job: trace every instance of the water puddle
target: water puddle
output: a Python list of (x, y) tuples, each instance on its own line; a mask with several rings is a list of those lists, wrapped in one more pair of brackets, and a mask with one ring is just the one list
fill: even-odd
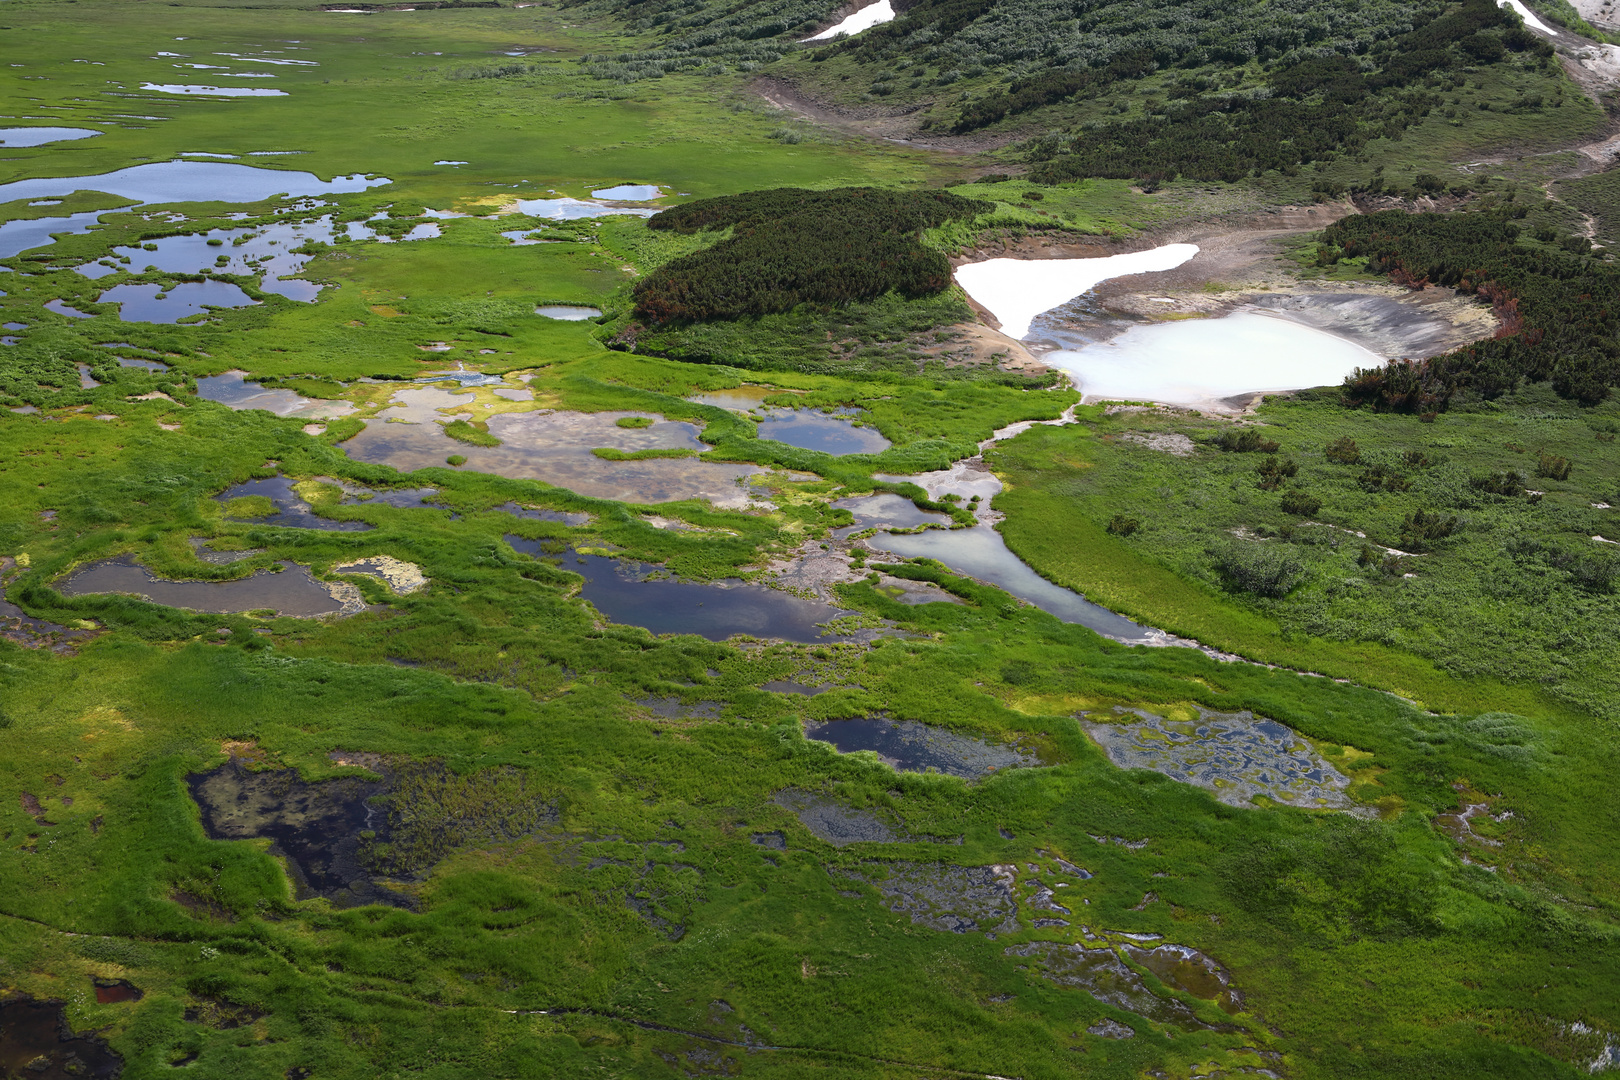
[(94, 318), (92, 314), (84, 312), (72, 307), (60, 299), (55, 299), (44, 303), (45, 310), (70, 318), (81, 319)]
[(603, 314), (599, 309), (592, 307), (556, 305), (536, 307), (534, 314), (550, 319), (565, 321), (585, 321), (599, 317)]
[(101, 385), (92, 375), (89, 365), (81, 362), (75, 365), (78, 370), (81, 389), (90, 389), (99, 387)]
[(947, 529), (953, 523), (948, 515), (919, 509), (911, 500), (891, 493), (881, 493), (872, 496), (854, 497), (836, 501), (831, 504), (834, 508), (849, 510), (855, 516), (855, 524), (831, 531), (834, 537), (842, 538), (870, 528), (913, 528), (924, 525), (937, 525)]
[(295, 197), (358, 192), (392, 182), (386, 178), (369, 178), (359, 173), (323, 181), (311, 173), (262, 168), (225, 162), (183, 160), (145, 164), (108, 173), (76, 177), (28, 179), (0, 185), (0, 202), (65, 196), (77, 191), (97, 191), (149, 204), (188, 202), (258, 202), (280, 194)]
[(144, 995), (143, 991), (126, 980), (93, 979), (92, 984), (94, 988), (97, 1004), (112, 1004), (139, 1001)]
[(637, 699), (636, 704), (650, 710), (656, 715), (666, 719), (714, 719), (719, 717), (721, 711), (724, 707), (723, 702), (703, 701), (687, 704), (677, 697)]
[(542, 238), (532, 235), (537, 231), (532, 229), (518, 229), (514, 230), (503, 231), (500, 235), (510, 240), (513, 246), (530, 246), (554, 243), (563, 243), (563, 240)]
[(1293, 730), (1280, 723), (1245, 712), (1225, 714), (1200, 710), (1199, 720), (1173, 721), (1141, 711), (1123, 713), (1115, 723), (1087, 719), (1083, 727), (1119, 768), (1146, 768), (1211, 791), (1220, 802), (1235, 806), (1252, 806), (1256, 795), (1286, 805), (1319, 810), (1353, 811), (1357, 807), (1344, 791), (1351, 782)]
[(616, 186), (591, 191), (592, 198), (607, 200), (628, 201), (653, 201), (662, 197), (662, 186), (654, 185), (621, 184)]
[(1090, 344), (1076, 351), (1064, 350), (1043, 354), (1042, 362), (1068, 373), (1087, 398), (1116, 398), (1198, 405), (1245, 393), (1277, 391), (1337, 383), (1358, 367), (1378, 367), (1385, 362), (1381, 356), (1345, 338), (1259, 310), (1243, 310), (1218, 319), (1190, 320), (1132, 327), (1111, 340)]
[[(657, 208), (641, 208), (617, 206), (592, 200), (581, 200), (568, 197), (549, 199), (517, 200), (514, 209), (519, 213), (547, 220), (574, 220), (619, 215), (650, 217), (660, 212)], [(4, 194), (4, 188), (0, 188), (0, 194)]]
[(249, 577), (228, 581), (173, 581), (157, 578), (127, 555), (86, 565), (55, 587), (65, 596), (128, 594), (157, 604), (209, 613), (238, 613), (270, 609), (281, 616), (312, 617), (354, 614), (365, 607), (353, 585), (318, 582), (305, 568), (290, 562), (281, 562), (282, 571), (261, 570)]
[(216, 769), (186, 778), (209, 838), (220, 840), (271, 838), (271, 853), (280, 857), (300, 899), (320, 895), (343, 907), (378, 904), (412, 908), (413, 898), (399, 887), (414, 881), (456, 848), (523, 837), (556, 820), (555, 804), (530, 787), (523, 772), (510, 768), (489, 769), (462, 777), (436, 763), (386, 762), (372, 755), (345, 756), (340, 752), (331, 755), (338, 765), (361, 765), (382, 780), (345, 777), (308, 783), (290, 769), (249, 770), (237, 757)]
[(220, 403), (234, 410), (262, 409), (282, 417), (308, 419), (313, 418), (328, 419), (346, 416), (354, 411), (354, 406), (347, 402), (310, 399), (286, 389), (266, 389), (257, 383), (246, 381), (244, 372), (230, 371), (220, 375), (197, 378), (197, 393), (199, 398)]
[(0, 1002), (0, 1076), (37, 1078), (41, 1080), (110, 1080), (122, 1073), (122, 1059), (108, 1047), (104, 1040), (94, 1035), (74, 1035), (68, 1024), (64, 1003), (22, 997)]
[(1243, 999), (1241, 993), (1231, 985), (1230, 973), (1216, 961), (1195, 949), (1182, 945), (1166, 943), (1149, 948), (1127, 942), (1120, 947), (1123, 954), (1133, 962), (1151, 972), (1167, 985), (1201, 999), (1213, 1001), (1229, 1016), (1242, 1012)]
[(1001, 324), (1001, 332), (1015, 339), (1025, 338), (1035, 317), (1081, 295), (1105, 280), (1121, 276), (1172, 269), (1190, 260), (1200, 250), (1194, 244), (1170, 244), (1146, 251), (1090, 258), (1031, 260), (1000, 258), (959, 266), (955, 272), (956, 281), (973, 299), (990, 311)]
[(795, 679), (779, 679), (767, 681), (761, 684), (761, 689), (774, 693), (793, 694), (808, 696), (815, 696), (832, 690), (849, 688), (834, 684), (818, 684), (802, 682)]
[(842, 36), (852, 36), (877, 25), (892, 21), (897, 15), (890, 0), (879, 0), (858, 10), (831, 27), (803, 41), (810, 42), (829, 40)]
[[(849, 639), (845, 636), (825, 634), (821, 624), (848, 613), (818, 601), (807, 600), (760, 585), (737, 582), (703, 583), (675, 580), (658, 566), (606, 557), (569, 552), (560, 566), (586, 578), (580, 595), (612, 622), (643, 627), (654, 634), (695, 634), (717, 642), (738, 634), (807, 643)], [(540, 557), (547, 541), (529, 541), (509, 535), (505, 538), (514, 549)]]
[(858, 409), (839, 409), (834, 414), (811, 409), (762, 408), (758, 411), (766, 418), (758, 426), (758, 437), (836, 456), (879, 453), (893, 445), (874, 428), (854, 426), (847, 417), (863, 412)]
[(915, 721), (898, 721), (880, 717), (805, 723), (806, 739), (831, 743), (841, 754), (872, 750), (888, 765), (901, 772), (939, 772), (974, 781), (1008, 768), (1040, 766), (1041, 762), (1034, 753), (1011, 746), (990, 743)]
[[(449, 455), (464, 456), (467, 469), (508, 477), (538, 480), (591, 497), (636, 503), (651, 503), (704, 498), (720, 508), (744, 508), (754, 502), (743, 480), (766, 472), (757, 466), (706, 461), (693, 457), (609, 460), (592, 453), (598, 447), (630, 454), (647, 450), (703, 451), (709, 448), (698, 439), (696, 424), (666, 421), (650, 414), (625, 412), (583, 413), (560, 411), (535, 411), (495, 414), (487, 420), (489, 431), (502, 445), (487, 447), (457, 441), (445, 433), (441, 422), (453, 418), (440, 409), (468, 409), (460, 417), (471, 417), (472, 398), (436, 388), (422, 387), (399, 391), (390, 407), (341, 447), (355, 460), (391, 465), (402, 472), (444, 465)], [(632, 416), (653, 420), (647, 428), (624, 428), (616, 422)], [(407, 422), (390, 422), (396, 416)]]
[(11, 148), (34, 147), (54, 142), (78, 140), (102, 135), (102, 131), (90, 129), (65, 127), (12, 127), (0, 129), (0, 147)]
[(161, 84), (148, 82), (142, 84), (141, 89), (149, 91), (180, 95), (199, 95), (217, 97), (255, 97), (288, 96), (286, 91), (271, 88), (253, 87), (223, 87), (187, 84)]
[(236, 308), (260, 305), (234, 283), (210, 280), (201, 282), (185, 282), (169, 287), (157, 284), (125, 283), (103, 292), (98, 298), (98, 303), (115, 303), (120, 305), (119, 321), (173, 324), (195, 315), (205, 314), (212, 308)]
[(548, 521), (565, 524), (571, 527), (587, 526), (594, 520), (592, 514), (581, 512), (569, 512), (543, 508), (523, 507), (516, 503), (507, 503), (495, 508), (496, 511), (507, 513), (519, 518)]
[[(233, 486), (214, 499), (225, 506), (227, 520), (249, 521), (253, 524), (312, 529), (326, 531), (367, 531), (374, 527), (362, 521), (340, 521), (318, 516), (309, 505), (295, 492), (293, 479), (280, 476), (253, 480)], [(256, 506), (241, 500), (265, 501)], [(264, 503), (268, 503), (268, 512), (264, 512)]]

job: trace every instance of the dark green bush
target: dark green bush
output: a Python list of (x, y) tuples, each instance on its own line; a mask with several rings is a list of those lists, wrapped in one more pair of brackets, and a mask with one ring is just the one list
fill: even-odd
[(1256, 468), (1259, 475), (1258, 486), (1264, 490), (1274, 490), (1282, 485), (1284, 481), (1296, 475), (1298, 470), (1297, 462), (1289, 458), (1281, 458), (1269, 456)]
[(1358, 444), (1354, 439), (1347, 437), (1342, 437), (1335, 440), (1326, 447), (1324, 453), (1329, 461), (1342, 464), (1353, 465), (1360, 462), (1360, 454)]
[(1571, 462), (1566, 458), (1543, 451), (1538, 456), (1536, 471), (1536, 476), (1562, 481), (1569, 479), (1571, 469)]
[(1275, 453), (1280, 449), (1279, 443), (1265, 438), (1256, 428), (1227, 428), (1219, 432), (1211, 441), (1213, 445), (1225, 452), (1252, 452)]
[(1295, 488), (1284, 493), (1281, 502), (1281, 507), (1284, 512), (1304, 517), (1312, 516), (1319, 510), (1322, 504), (1320, 499), (1301, 489)]
[(1304, 566), (1292, 553), (1278, 545), (1253, 543), (1231, 539), (1211, 550), (1218, 572), (1231, 589), (1270, 598), (1285, 596), (1303, 577)]
[(1129, 536), (1140, 528), (1141, 523), (1139, 519), (1121, 514), (1114, 514), (1106, 528), (1109, 533), (1123, 537)]
[(1458, 519), (1454, 516), (1448, 516), (1420, 510), (1404, 518), (1400, 535), (1400, 545), (1403, 549), (1415, 552), (1425, 552), (1437, 541), (1451, 535), (1457, 527)]

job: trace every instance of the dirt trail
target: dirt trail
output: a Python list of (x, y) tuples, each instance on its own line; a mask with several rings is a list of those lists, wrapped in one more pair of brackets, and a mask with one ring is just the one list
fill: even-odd
[(761, 76), (751, 84), (752, 91), (772, 105), (823, 126), (854, 136), (880, 140), (919, 149), (956, 154), (973, 154), (998, 149), (1024, 136), (1015, 134), (953, 136), (937, 134), (921, 135), (914, 116), (935, 103), (928, 101), (908, 106), (874, 106), (846, 107), (816, 100), (788, 81), (772, 76)]

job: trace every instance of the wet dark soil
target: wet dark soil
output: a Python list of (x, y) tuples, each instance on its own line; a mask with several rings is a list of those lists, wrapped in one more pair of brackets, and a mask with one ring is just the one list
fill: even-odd
[(914, 721), (899, 721), (882, 718), (862, 718), (806, 724), (805, 738), (832, 743), (841, 753), (871, 750), (897, 771), (920, 772), (940, 772), (975, 781), (1005, 768), (1038, 766), (1040, 762), (1034, 753), (1016, 747), (994, 744)]
[(997, 934), (1018, 932), (1017, 903), (1013, 890), (1015, 872), (1012, 866), (963, 867), (944, 863), (872, 862), (853, 870), (833, 870), (834, 876), (854, 879), (875, 887), (886, 899), (889, 910), (907, 915), (913, 923), (952, 933), (984, 932), (992, 941)]
[(90, 1035), (76, 1036), (66, 1024), (64, 1003), (22, 997), (0, 1002), (0, 1076), (30, 1080), (98, 1080), (120, 1076), (123, 1060), (101, 1039)]
[(116, 980), (94, 979), (93, 982), (97, 1004), (106, 1004), (139, 1001), (144, 995), (143, 991), (126, 980)]

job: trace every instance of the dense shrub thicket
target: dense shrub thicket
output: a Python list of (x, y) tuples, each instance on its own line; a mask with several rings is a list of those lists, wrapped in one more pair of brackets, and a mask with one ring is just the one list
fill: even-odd
[(921, 230), (994, 209), (989, 203), (937, 191), (905, 192), (866, 188), (847, 188), (818, 191), (782, 188), (697, 201), (665, 211), (648, 220), (651, 229), (688, 233), (709, 229), (733, 229), (732, 235), (717, 244), (669, 262), (638, 283), (634, 290), (637, 317), (655, 324), (712, 320), (785, 312), (805, 303), (828, 306), (873, 299), (892, 291), (911, 299), (936, 294), (950, 286), (951, 268), (943, 255), (919, 243)]
[[(1460, 10), (1428, 16), (1403, 35), (1382, 40), (1355, 56), (1326, 51), (1274, 67), (1263, 87), (1228, 92), (1205, 77), (1181, 78), (1169, 98), (1141, 118), (1089, 125), (1082, 131), (1045, 137), (1030, 144), (1031, 179), (1051, 184), (1093, 176), (1122, 178), (1232, 180), (1270, 168), (1290, 173), (1302, 165), (1361, 150), (1373, 138), (1398, 137), (1440, 103), (1439, 97), (1421, 83), (1465, 67), (1498, 62), (1515, 53), (1548, 56), (1551, 48), (1533, 37), (1513, 16), (1487, 0), (1466, 0)], [(1013, 82), (1007, 90), (964, 106), (956, 131), (970, 131), (1035, 108), (1076, 97), (1094, 97), (1115, 82), (1138, 78), (1175, 61), (1141, 48), (1114, 56), (1106, 66), (1053, 69)], [(1542, 107), (1527, 100), (1522, 108)]]
[(1359, 370), (1345, 380), (1347, 402), (1401, 411), (1437, 412), (1458, 392), (1468, 391), (1489, 399), (1501, 395), (1526, 380), (1550, 380), (1559, 394), (1588, 404), (1603, 400), (1620, 377), (1620, 268), (1569, 252), (1519, 243), (1520, 231), (1511, 211), (1443, 215), (1388, 211), (1345, 218), (1324, 231), (1323, 261), (1365, 256), (1372, 271), (1385, 272), (1402, 285), (1444, 285), (1491, 301), (1502, 324), (1494, 336), (1422, 362), (1394, 361), (1380, 368)]

